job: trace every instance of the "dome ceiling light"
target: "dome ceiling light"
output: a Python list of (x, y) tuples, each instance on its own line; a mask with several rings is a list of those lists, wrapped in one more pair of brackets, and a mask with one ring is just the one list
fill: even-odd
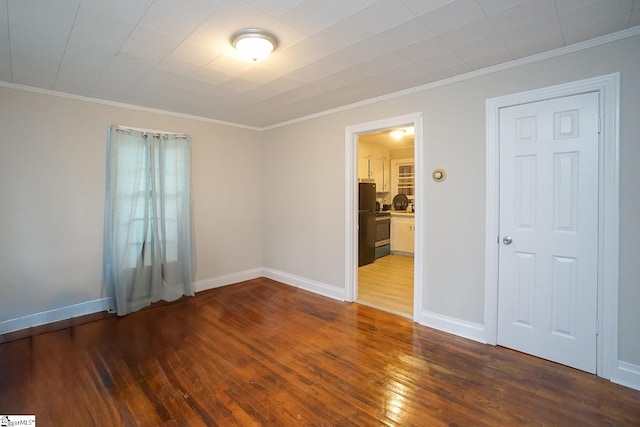
[(274, 35), (264, 30), (258, 29), (244, 29), (234, 34), (231, 39), (232, 46), (244, 57), (254, 61), (258, 61), (267, 57), (277, 46), (277, 40)]
[(389, 134), (392, 138), (397, 140), (402, 138), (405, 135), (406, 131), (405, 129), (394, 129), (396, 130), (392, 130)]

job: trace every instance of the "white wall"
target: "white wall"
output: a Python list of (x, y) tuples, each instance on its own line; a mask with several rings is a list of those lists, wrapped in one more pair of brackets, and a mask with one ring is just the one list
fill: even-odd
[(272, 269), (344, 289), (344, 268), (339, 266), (344, 263), (344, 217), (339, 213), (344, 212), (344, 157), (342, 153), (344, 144), (344, 126), (332, 124), (332, 129), (323, 129), (324, 120), (303, 123), (266, 133), (263, 148), (264, 173), (262, 183), (262, 191), (269, 196), (265, 198), (263, 209), (263, 249), (264, 265)]
[(262, 256), (260, 211), (262, 164), (256, 132), (210, 123), (4, 88), (0, 88), (0, 267), (0, 322), (105, 297), (101, 284), (107, 126), (112, 123), (151, 129), (188, 133), (192, 135), (192, 182), (196, 244), (196, 281), (262, 267)]
[(637, 186), (640, 181), (640, 145), (637, 140), (640, 133), (640, 37), (636, 37), (438, 87), (268, 131), (266, 135), (264, 189), (282, 189), (278, 196), (265, 201), (264, 257), (265, 265), (344, 289), (344, 180), (345, 166), (344, 130), (346, 126), (417, 112), (423, 112), (425, 146), (423, 164), (428, 178), (433, 168), (445, 168), (449, 177), (439, 185), (428, 179), (425, 183), (426, 228), (428, 236), (423, 264), (425, 269), (424, 306), (429, 311), (482, 325), (484, 316), (485, 100), (489, 98), (615, 72), (621, 72), (621, 206), (619, 359), (640, 365), (640, 285), (640, 265), (637, 261), (640, 250), (640, 199), (637, 195)]
[(413, 158), (414, 154), (414, 149), (413, 147), (409, 147), (407, 148), (403, 148), (391, 149), (390, 152), (390, 158), (391, 160), (400, 159), (404, 159)]

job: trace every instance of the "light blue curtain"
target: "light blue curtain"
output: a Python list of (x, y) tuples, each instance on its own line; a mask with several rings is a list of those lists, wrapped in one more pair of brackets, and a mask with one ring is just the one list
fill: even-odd
[(104, 243), (104, 284), (109, 294), (114, 297), (117, 315), (123, 315), (138, 310), (158, 300), (173, 301), (184, 295), (194, 296), (193, 275), (190, 178), (190, 136), (182, 134), (162, 134), (140, 131), (112, 125), (109, 129), (107, 149), (107, 174)]

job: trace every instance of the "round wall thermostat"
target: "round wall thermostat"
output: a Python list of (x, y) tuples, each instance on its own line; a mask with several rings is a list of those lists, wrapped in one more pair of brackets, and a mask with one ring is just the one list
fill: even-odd
[(432, 173), (432, 177), (435, 182), (441, 182), (445, 180), (447, 175), (446, 174), (445, 170), (443, 169), (437, 168), (439, 169), (435, 169)]

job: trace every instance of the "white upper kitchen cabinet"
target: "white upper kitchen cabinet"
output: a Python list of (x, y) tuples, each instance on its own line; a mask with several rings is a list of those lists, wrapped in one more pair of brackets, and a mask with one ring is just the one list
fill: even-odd
[(375, 157), (374, 162), (376, 173), (375, 175), (376, 189), (377, 192), (391, 192), (391, 181), (390, 177), (391, 173), (389, 150), (380, 149), (375, 152)]
[(358, 179), (363, 180), (375, 179), (375, 170), (374, 153), (372, 145), (368, 143), (358, 142)]
[(391, 192), (391, 178), (390, 153), (388, 149), (379, 145), (360, 141), (358, 144), (358, 177), (360, 180), (365, 179), (374, 180), (376, 184), (376, 192)]
[(367, 155), (361, 155), (359, 152), (358, 159), (358, 177), (360, 180), (373, 179), (373, 164), (371, 156)]

